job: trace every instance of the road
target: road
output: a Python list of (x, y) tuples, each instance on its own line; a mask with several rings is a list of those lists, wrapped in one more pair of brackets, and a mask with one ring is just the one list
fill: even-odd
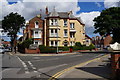
[(88, 61), (97, 57), (99, 57), (103, 55), (104, 54), (89, 53), (85, 53), (81, 54), (81, 53), (69, 55), (57, 55), (53, 56), (55, 55), (49, 56), (22, 56), (10, 55), (7, 53), (3, 55), (2, 56), (2, 77), (5, 78), (10, 79), (8, 78), (21, 79), (30, 79), (30, 78), (34, 80), (33, 78), (41, 78), (48, 79), (54, 75), (56, 73), (62, 70), (78, 64)]

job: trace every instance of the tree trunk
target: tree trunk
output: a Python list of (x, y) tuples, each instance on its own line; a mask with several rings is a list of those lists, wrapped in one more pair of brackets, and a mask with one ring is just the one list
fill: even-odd
[(14, 52), (14, 49), (13, 40), (11, 40), (11, 52)]
[(17, 38), (16, 40), (17, 36), (15, 34), (14, 36), (11, 40), (11, 51), (16, 53), (16, 42)]

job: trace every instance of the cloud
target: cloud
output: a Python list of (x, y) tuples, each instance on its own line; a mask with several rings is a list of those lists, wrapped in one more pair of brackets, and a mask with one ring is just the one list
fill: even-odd
[(79, 15), (80, 16), (82, 20), (88, 28), (89, 27), (90, 27), (94, 25), (93, 19), (101, 14), (100, 13), (99, 11), (92, 11), (94, 12), (90, 12), (86, 13), (88, 12), (84, 13), (84, 12)]
[(92, 36), (96, 35), (94, 34), (93, 33), (95, 29), (94, 28), (94, 21), (93, 23), (94, 18), (100, 15), (100, 12), (98, 11), (92, 11), (94, 12), (90, 12), (86, 13), (88, 12), (84, 13), (84, 12), (79, 14), (79, 15), (76, 16), (80, 16), (83, 22), (84, 23), (85, 23), (86, 30), (86, 34), (90, 35), (94, 35)]
[(119, 6), (120, 8), (120, 0), (105, 0), (104, 3), (105, 8), (116, 7), (118, 7)]
[(101, 4), (97, 2), (94, 3), (99, 7), (101, 7)]
[(10, 4), (12, 5), (8, 4), (9, 3), (5, 0), (4, 1), (1, 5), (2, 5), (2, 13), (0, 13), (0, 15), (2, 15), (2, 17), (0, 17), (0, 19), (9, 14), (11, 12), (16, 12), (25, 17), (26, 20), (28, 20), (32, 18), (38, 14), (40, 14), (40, 9), (42, 9), (42, 10), (41, 14), (44, 15), (45, 15), (45, 9), (47, 5), (49, 10), (49, 11), (53, 11), (52, 10), (55, 5), (57, 11), (68, 11), (72, 10), (75, 15), (76, 13), (76, 12), (80, 10), (80, 6), (79, 8), (77, 1), (75, 2), (24, 2), (26, 0), (23, 0), (23, 3), (22, 1), (19, 1), (15, 4)]
[[(3, 0), (5, 1), (0, 2), (0, 20), (2, 20), (4, 16), (5, 16), (12, 12), (16, 12), (23, 16), (26, 20), (29, 20), (39, 14), (42, 14), (43, 17), (45, 14), (45, 9), (47, 5), (48, 8), (50, 12), (51, 10), (52, 12), (54, 5), (57, 11), (63, 11), (61, 12), (66, 11), (70, 11), (72, 10), (75, 15), (76, 13), (76, 12), (80, 10), (80, 6), (79, 8), (77, 1), (71, 2), (53, 2), (55, 1), (51, 2), (38, 2), (37, 0), (34, 2), (35, 1), (30, 2), (32, 1), (29, 2), (25, 0), (14, 0), (15, 2), (17, 1), (17, 3), (13, 4), (9, 4), (7, 0)], [(20, 29), (20, 33), (22, 33), (22, 29)], [(9, 0), (10, 1), (14, 2), (13, 1), (13, 0)], [(40, 10), (40, 9), (42, 9), (41, 13)], [(18, 34), (19, 36), (19, 33)]]
[[(17, 3), (15, 4), (8, 4), (7, 0), (5, 0), (1, 3), (0, 1), (0, 19), (4, 19), (2, 18), (7, 15), (11, 12), (16, 12), (25, 17), (26, 20), (30, 20), (32, 18), (36, 16), (36, 15), (41, 13), (42, 14), (43, 17), (45, 14), (45, 10), (46, 6), (48, 7), (49, 11), (53, 11), (52, 10), (55, 5), (57, 11), (63, 11), (61, 12), (66, 11), (64, 12), (72, 10), (74, 14), (81, 17), (81, 18), (85, 24), (86, 28), (86, 33), (91, 35), (95, 35), (93, 34), (94, 28), (94, 24), (93, 19), (101, 14), (100, 13), (99, 11), (95, 11), (87, 13), (83, 13), (85, 12), (79, 14), (79, 15), (76, 14), (76, 12), (80, 10), (80, 6), (78, 6), (78, 4), (77, 0), (73, 1), (75, 2), (70, 1), (72, 2), (54, 2), (55, 1), (53, 0), (53, 2), (37, 2), (38, 1), (32, 2), (34, 1), (30, 2), (32, 1), (28, 2), (27, 0), (17, 0)], [(105, 8), (114, 7), (112, 6), (117, 7), (119, 5), (120, 7), (120, 2), (118, 4), (118, 2), (119, 0), (104, 0), (104, 4)], [(101, 7), (101, 6), (98, 2), (94, 3), (99, 7)], [(40, 13), (40, 9), (42, 9), (42, 10)], [(22, 30), (19, 31), (22, 33)], [(12, 1), (14, 0), (10, 0)]]

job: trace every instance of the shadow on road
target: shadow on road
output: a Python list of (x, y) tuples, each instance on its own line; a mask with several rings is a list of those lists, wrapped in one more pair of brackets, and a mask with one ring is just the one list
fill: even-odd
[(98, 65), (98, 67), (77, 67), (76, 69), (84, 71), (95, 75), (99, 76), (103, 78), (110, 79), (111, 70), (109, 62), (108, 64), (102, 65)]

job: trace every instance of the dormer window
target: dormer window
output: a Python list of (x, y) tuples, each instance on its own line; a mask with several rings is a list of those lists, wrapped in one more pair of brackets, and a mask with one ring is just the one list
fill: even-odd
[(67, 26), (67, 19), (64, 19), (64, 26)]
[(37, 20), (35, 23), (35, 28), (39, 28), (39, 24)]

